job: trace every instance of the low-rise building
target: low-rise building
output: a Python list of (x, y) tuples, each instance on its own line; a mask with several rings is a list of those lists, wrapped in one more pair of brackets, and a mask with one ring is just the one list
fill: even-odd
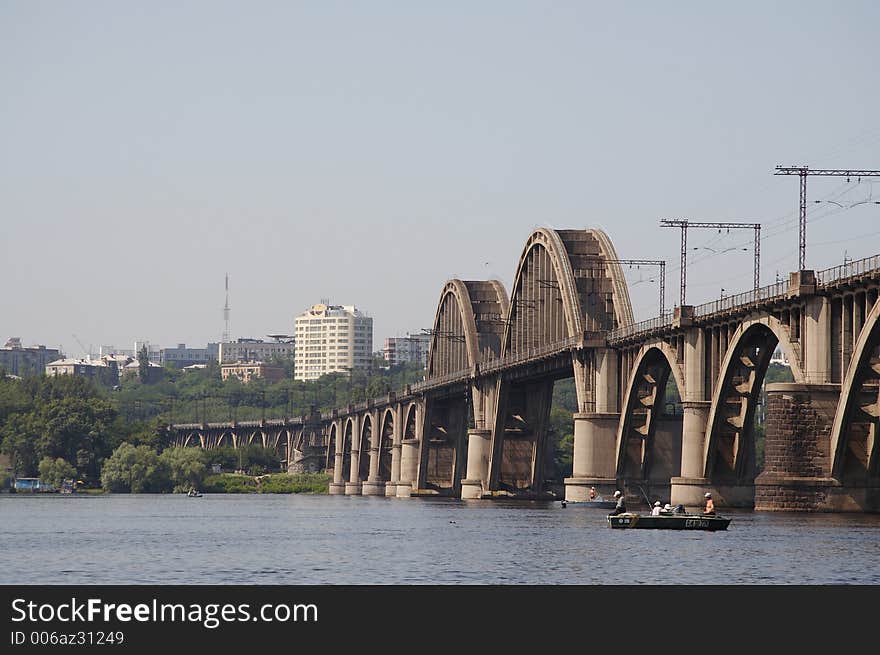
[(218, 345), (209, 343), (207, 348), (187, 348), (185, 343), (181, 343), (173, 348), (163, 348), (159, 350), (159, 364), (164, 365), (171, 365), (177, 368), (184, 368), (196, 364), (206, 364), (210, 361), (217, 361)]
[(20, 337), (10, 337), (0, 351), (0, 364), (9, 374), (21, 377), (31, 375), (41, 375), (45, 370), (47, 365), (63, 356), (59, 349), (48, 348), (44, 345), (38, 345), (27, 347), (22, 346)]
[(94, 360), (90, 358), (65, 358), (48, 363), (45, 368), (46, 376), (73, 375), (86, 377), (109, 386), (117, 384), (119, 380), (119, 367), (115, 360), (102, 358)]
[(226, 380), (232, 377), (238, 377), (243, 383), (247, 383), (254, 379), (260, 377), (265, 379), (270, 382), (277, 382), (282, 380), (286, 377), (282, 367), (269, 364), (262, 362), (234, 362), (232, 363), (221, 364), (221, 379)]
[(405, 337), (386, 337), (382, 355), (391, 367), (405, 362), (417, 363), (424, 367), (427, 367), (427, 360), (431, 337), (427, 334), (410, 334)]
[[(160, 379), (164, 373), (164, 367), (157, 363), (152, 361), (148, 361), (147, 366), (147, 380), (140, 380), (143, 382), (154, 382)], [(141, 369), (140, 361), (136, 359), (132, 359), (121, 371), (127, 373), (132, 373), (140, 379)]]
[(785, 366), (790, 366), (790, 363), (784, 351), (781, 346), (777, 346), (772, 355), (769, 364), (777, 364)]
[(295, 358), (295, 344), (292, 337), (285, 340), (277, 339), (271, 341), (249, 338), (240, 338), (233, 342), (220, 342), (219, 347), (219, 360), (221, 364), (240, 362), (265, 362), (274, 358), (291, 359)]

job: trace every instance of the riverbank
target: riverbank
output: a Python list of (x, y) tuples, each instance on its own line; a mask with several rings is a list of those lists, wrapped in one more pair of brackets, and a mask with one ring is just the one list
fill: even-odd
[(327, 474), (317, 473), (305, 474), (271, 474), (259, 476), (252, 476), (237, 474), (225, 474), (211, 475), (205, 478), (201, 491), (209, 493), (232, 493), (313, 494), (328, 493), (332, 477)]
[[(332, 476), (320, 473), (306, 474), (270, 474), (255, 476), (240, 474), (226, 473), (210, 475), (203, 480), (200, 491), (206, 493), (253, 494), (257, 493), (270, 494), (325, 494), (329, 492), (329, 485), (332, 481)], [(75, 493), (79, 495), (98, 495), (115, 493), (101, 488), (78, 488)], [(34, 495), (57, 494), (57, 491), (25, 492), (8, 489), (4, 493)], [(181, 489), (176, 489), (174, 493), (186, 493)], [(152, 494), (161, 495), (169, 492), (163, 491)]]

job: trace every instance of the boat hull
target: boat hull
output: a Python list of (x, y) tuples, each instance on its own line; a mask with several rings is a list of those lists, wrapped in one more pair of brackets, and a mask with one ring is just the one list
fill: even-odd
[(620, 529), (660, 529), (709, 531), (726, 530), (731, 521), (730, 518), (719, 516), (709, 516), (688, 514), (682, 515), (663, 515), (657, 516), (626, 513), (618, 515), (609, 515), (607, 519), (609, 527)]

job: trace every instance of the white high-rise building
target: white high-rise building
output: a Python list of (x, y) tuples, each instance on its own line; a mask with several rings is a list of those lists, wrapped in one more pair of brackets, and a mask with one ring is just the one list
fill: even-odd
[(314, 380), (328, 373), (337, 372), (347, 373), (353, 369), (369, 370), (372, 359), (372, 319), (352, 305), (346, 306), (318, 303), (295, 319), (296, 348), (294, 362), (294, 380)]

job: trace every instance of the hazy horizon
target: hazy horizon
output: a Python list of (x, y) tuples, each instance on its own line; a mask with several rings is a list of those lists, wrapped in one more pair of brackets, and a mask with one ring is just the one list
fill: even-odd
[[(221, 338), (227, 273), (231, 338), (293, 333), (293, 319), (321, 299), (356, 307), (373, 317), (373, 350), (381, 349), (383, 339), (431, 328), (440, 291), (447, 278), (500, 279), (509, 293), (523, 245), (535, 227), (606, 230), (620, 257), (666, 261), (666, 308), (679, 299), (679, 230), (659, 227), (661, 218), (762, 223), (761, 284), (787, 278), (798, 262), (798, 178), (773, 175), (777, 165), (857, 169), (880, 169), (880, 94), (876, 82), (878, 5), (868, 2), (750, 2), (722, 6), (700, 3), (480, 2), (464, 3), (318, 2), (57, 3), (0, 1), (0, 78), (6, 91), (0, 108), (3, 301), (0, 305), (0, 341), (13, 336), (79, 357), (89, 347), (132, 348), (134, 342), (202, 347)], [(818, 270), (880, 253), (880, 180), (808, 179), (807, 267)], [(752, 288), (752, 232), (690, 230), (687, 302), (697, 304)], [(637, 322), (658, 314), (657, 269), (626, 270)]]

